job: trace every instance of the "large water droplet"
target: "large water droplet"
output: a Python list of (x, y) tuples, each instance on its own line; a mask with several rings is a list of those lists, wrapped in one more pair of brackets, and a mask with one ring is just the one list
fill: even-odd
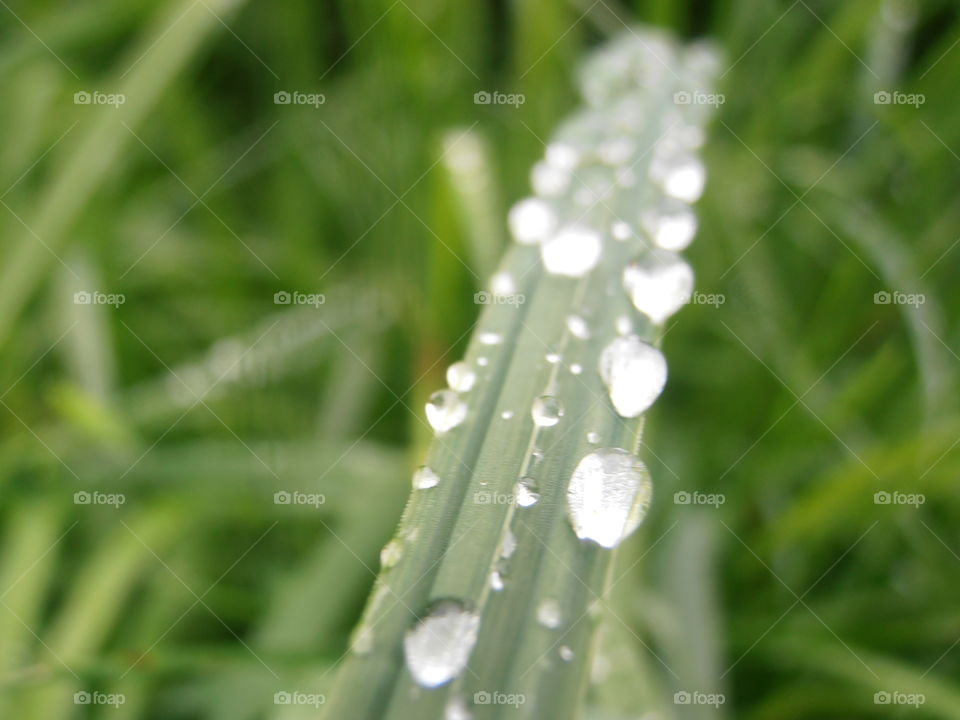
[(534, 244), (542, 241), (549, 236), (556, 226), (556, 215), (554, 210), (548, 202), (539, 198), (526, 198), (517, 202), (508, 213), (508, 224), (513, 235), (517, 242), (523, 244)]
[(690, 300), (693, 291), (694, 279), (692, 269), (680, 256), (667, 251), (657, 250), (628, 265), (623, 274), (623, 283), (635, 307), (650, 318), (657, 324), (661, 324)]
[(531, 477), (522, 477), (519, 482), (516, 489), (516, 495), (517, 505), (521, 507), (529, 507), (537, 503), (540, 497), (538, 483)]
[(607, 387), (612, 404), (621, 416), (630, 418), (638, 416), (653, 404), (662, 391), (667, 377), (667, 364), (661, 352), (635, 335), (630, 335), (616, 338), (608, 344), (601, 354), (599, 369), (600, 375)]
[(549, 273), (574, 277), (582, 277), (595, 267), (600, 258), (602, 247), (600, 236), (589, 227), (579, 226), (568, 226), (543, 242), (541, 252), (544, 265)]
[(431, 688), (438, 687), (452, 680), (465, 668), (470, 655), (477, 640), (480, 618), (477, 613), (467, 610), (460, 601), (444, 600), (436, 603), (425, 617), (406, 633), (404, 640), (404, 652), (408, 669), (416, 682), (423, 687)]
[(563, 408), (560, 402), (556, 397), (544, 395), (536, 398), (533, 402), (531, 410), (531, 414), (534, 422), (537, 426), (544, 427), (550, 427), (556, 425), (564, 413)]
[(553, 599), (545, 599), (537, 606), (537, 620), (543, 626), (550, 629), (556, 629), (561, 624), (561, 609), (559, 603)]
[(466, 416), (467, 407), (454, 390), (440, 390), (431, 395), (426, 406), (426, 414), (428, 422), (437, 434), (443, 434), (462, 423)]
[(416, 469), (412, 478), (412, 482), (414, 489), (428, 489), (439, 485), (440, 479), (436, 472), (425, 465)]
[(579, 538), (591, 540), (606, 548), (614, 548), (638, 527), (647, 513), (652, 497), (652, 483), (646, 466), (632, 454), (620, 448), (607, 448), (587, 454), (577, 466), (571, 478), (567, 492), (568, 514), (575, 533)]
[(467, 392), (471, 390), (475, 383), (476, 379), (476, 374), (466, 362), (461, 361), (453, 364), (446, 370), (446, 378), (448, 383), (452, 389), (458, 392)]

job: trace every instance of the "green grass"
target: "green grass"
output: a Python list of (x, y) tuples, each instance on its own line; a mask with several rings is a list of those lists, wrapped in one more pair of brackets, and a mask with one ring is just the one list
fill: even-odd
[[(407, 498), (411, 470), (424, 462), (430, 437), (421, 409), (451, 361), (463, 356), (479, 310), (472, 300), (505, 247), (507, 207), (528, 192), (528, 172), (559, 120), (577, 106), (576, 71), (586, 53), (629, 22), (663, 23), (684, 36), (709, 35), (728, 60), (718, 88), (725, 96), (704, 149), (709, 175), (697, 239), (687, 254), (701, 292), (724, 295), (723, 305), (692, 304), (666, 324), (663, 342), (671, 379), (647, 420), (641, 456), (655, 480), (655, 499), (642, 529), (619, 549), (586, 699), (587, 717), (627, 718), (654, 707), (670, 718), (871, 718), (898, 710), (873, 703), (875, 692), (925, 693), (918, 716), (955, 718), (960, 624), (954, 609), (960, 420), (957, 405), (960, 128), (953, 89), (960, 69), (957, 10), (942, 0), (913, 5), (911, 22), (884, 24), (891, 2), (654, 2), (602, 5), (574, 2), (474, 3), (422, 0), (394, 5), (364, 1), (292, 8), (250, 3), (12, 3), (0, 9), (2, 261), (0, 279), (0, 717), (242, 718), (313, 716), (315, 708), (274, 705), (274, 692), (298, 690), (335, 699), (333, 682)], [(473, 184), (446, 151), (462, 135), (481, 150), (487, 181)], [(81, 689), (125, 694), (121, 708), (76, 706), (72, 694)], [(298, 90), (327, 96), (321, 107), (274, 105), (274, 92)], [(326, 294), (319, 309), (274, 305), (277, 291)], [(479, 90), (525, 93), (521, 107), (473, 105)], [(72, 103), (82, 90), (126, 94), (120, 109)], [(73, 504), (80, 490), (125, 494), (121, 508)], [(77, 289), (124, 294), (122, 306), (72, 304)], [(725, 694), (720, 708), (674, 704), (677, 691)], [(877, 491), (925, 494), (922, 506), (873, 504)], [(877, 90), (924, 94), (923, 105), (876, 105)], [(323, 505), (275, 505), (274, 492), (323, 493)], [(675, 492), (723, 493), (722, 506), (674, 504)], [(874, 304), (880, 291), (925, 294), (923, 306)]]

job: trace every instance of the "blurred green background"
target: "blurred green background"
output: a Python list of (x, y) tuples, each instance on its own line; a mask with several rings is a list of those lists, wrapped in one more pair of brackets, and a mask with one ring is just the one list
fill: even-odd
[[(289, 718), (317, 716), (316, 708), (276, 705), (273, 693), (294, 687), (328, 691), (427, 441), (422, 402), (462, 350), (479, 311), (475, 301), (507, 240), (504, 213), (528, 188), (528, 171), (558, 121), (578, 104), (572, 76), (586, 51), (628, 24), (643, 22), (714, 40), (725, 55), (718, 91), (724, 96), (707, 141), (708, 189), (699, 206), (701, 230), (689, 253), (701, 292), (721, 295), (722, 305), (692, 305), (673, 319), (664, 342), (672, 377), (647, 426), (657, 500), (642, 533), (624, 547), (614, 603), (636, 634), (605, 632), (588, 713), (595, 718), (642, 718), (648, 698), (667, 698), (663, 717), (762, 718), (960, 717), (960, 417), (957, 406), (960, 322), (960, 116), (956, 111), (960, 14), (950, 1), (699, 1), (422, 0), (274, 3), (221, 0), (7, 1), (0, 10), (0, 221), (3, 259), (0, 273), (0, 718)], [(720, 707), (671, 703), (675, 692), (723, 692)], [(519, 106), (474, 104), (479, 91), (524, 94)], [(723, 493), (722, 506), (684, 504), (677, 492)]]

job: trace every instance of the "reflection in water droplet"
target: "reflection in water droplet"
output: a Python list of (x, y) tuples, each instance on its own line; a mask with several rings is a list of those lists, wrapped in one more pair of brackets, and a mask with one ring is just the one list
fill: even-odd
[(408, 669), (416, 682), (423, 687), (432, 688), (440, 686), (454, 679), (465, 667), (477, 639), (480, 622), (479, 615), (466, 609), (460, 601), (444, 600), (436, 603), (425, 617), (406, 633), (404, 640), (404, 652)]
[(692, 269), (679, 255), (663, 250), (658, 250), (628, 265), (623, 274), (623, 284), (635, 307), (650, 318), (655, 324), (661, 324), (684, 305), (689, 302), (693, 292), (694, 280)]
[(452, 389), (458, 392), (469, 392), (473, 387), (476, 380), (476, 374), (466, 362), (461, 361), (453, 364), (446, 370), (446, 378), (448, 383)]
[(521, 507), (529, 507), (537, 503), (540, 497), (538, 483), (531, 477), (523, 477), (519, 482), (516, 489), (516, 493), (517, 505)]
[(601, 353), (599, 372), (608, 389), (609, 396), (614, 407), (621, 416), (630, 418), (637, 417), (652, 405), (663, 390), (667, 376), (667, 364), (661, 352), (634, 335), (615, 338)]
[(590, 228), (585, 226), (569, 226), (561, 230), (542, 243), (541, 250), (543, 263), (549, 273), (574, 277), (582, 277), (595, 267), (600, 258), (602, 247), (600, 236)]
[(548, 202), (539, 198), (527, 198), (517, 202), (510, 210), (508, 216), (508, 224), (512, 234), (518, 243), (525, 244), (536, 244), (546, 239), (556, 226), (556, 216), (554, 210)]
[(563, 408), (560, 402), (556, 397), (544, 395), (536, 398), (533, 402), (531, 410), (531, 414), (535, 424), (541, 427), (548, 427), (556, 425), (564, 413)]
[(413, 475), (412, 482), (414, 489), (428, 489), (439, 485), (440, 479), (436, 472), (425, 465), (416, 469)]
[(462, 423), (466, 416), (467, 406), (461, 400), (456, 392), (452, 390), (440, 390), (431, 395), (426, 406), (426, 414), (428, 422), (437, 434), (443, 434)]
[(537, 606), (537, 620), (543, 626), (550, 629), (554, 629), (558, 628), (561, 622), (561, 611), (559, 603), (553, 599), (545, 599)]
[(613, 548), (638, 527), (646, 515), (652, 496), (652, 483), (646, 466), (637, 458), (625, 450), (617, 448), (608, 448), (592, 452), (584, 457), (577, 466), (571, 478), (567, 492), (568, 514), (573, 530), (579, 538), (591, 540), (604, 547)]

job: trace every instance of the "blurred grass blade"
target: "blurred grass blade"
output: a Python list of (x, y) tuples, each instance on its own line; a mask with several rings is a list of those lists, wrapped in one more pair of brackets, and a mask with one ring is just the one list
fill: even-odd
[(583, 68), (580, 82), (587, 105), (562, 125), (532, 175), (536, 197), (520, 201), (509, 214), (515, 240), (482, 303), (487, 305), (463, 362), (447, 373), (452, 388), (431, 395), (426, 416), (436, 435), (396, 536), (383, 550), (381, 574), (327, 708), (328, 718), (364, 718), (515, 717), (564, 719), (577, 715), (585, 694), (595, 624), (617, 545), (641, 523), (650, 501), (649, 473), (637, 457), (644, 413), (661, 391), (666, 375), (665, 361), (657, 348), (664, 321), (691, 298), (693, 277), (688, 265), (673, 252), (691, 241), (696, 223), (689, 206), (703, 190), (704, 168), (696, 156), (709, 110), (705, 92), (717, 61), (708, 47), (681, 48), (665, 35), (630, 31), (596, 53)]

